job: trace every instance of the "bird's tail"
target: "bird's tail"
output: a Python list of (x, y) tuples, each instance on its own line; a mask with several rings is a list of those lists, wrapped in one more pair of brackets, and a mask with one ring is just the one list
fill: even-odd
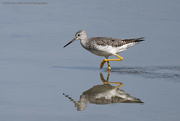
[(122, 40), (126, 43), (124, 44), (133, 43), (135, 42), (136, 43), (140, 43), (138, 42), (144, 41), (144, 37), (140, 37), (142, 38), (136, 38), (130, 39), (126, 39)]
[(134, 42), (139, 42), (144, 41), (144, 38), (146, 37), (142, 37), (140, 38), (136, 38), (135, 37)]

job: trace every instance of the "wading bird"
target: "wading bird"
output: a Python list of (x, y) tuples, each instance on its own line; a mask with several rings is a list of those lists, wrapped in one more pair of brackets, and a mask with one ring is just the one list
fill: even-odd
[[(118, 53), (119, 53), (134, 45), (140, 43), (138, 42), (144, 41), (144, 37), (139, 38), (127, 39), (120, 39), (105, 37), (93, 37), (89, 39), (85, 31), (84, 30), (80, 30), (75, 34), (75, 38), (68, 43), (63, 47), (65, 47), (71, 43), (76, 40), (80, 40), (81, 45), (86, 49), (96, 55), (101, 56), (103, 56), (107, 59), (105, 59), (101, 62), (100, 69), (102, 68), (105, 62), (107, 62), (108, 66), (108, 70), (112, 70), (111, 69), (109, 61), (122, 61), (123, 59), (123, 57), (119, 56)], [(108, 59), (110, 55), (114, 55), (118, 57), (118, 59)]]

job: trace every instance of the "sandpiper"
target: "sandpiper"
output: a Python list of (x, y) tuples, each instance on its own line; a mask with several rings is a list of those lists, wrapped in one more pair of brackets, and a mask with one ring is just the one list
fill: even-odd
[[(120, 39), (105, 37), (93, 37), (89, 39), (85, 31), (84, 30), (80, 30), (75, 34), (75, 38), (68, 43), (63, 47), (65, 47), (71, 43), (76, 40), (80, 40), (81, 45), (86, 49), (96, 55), (101, 56), (103, 56), (107, 59), (105, 59), (101, 62), (100, 69), (102, 68), (105, 62), (107, 62), (108, 66), (108, 70), (112, 70), (111, 69), (109, 61), (122, 61), (123, 59), (123, 57), (119, 56), (118, 53), (119, 53), (134, 45), (140, 43), (138, 42), (144, 41), (144, 37), (139, 38), (127, 39)], [(114, 55), (118, 57), (118, 59), (108, 59), (110, 55)]]

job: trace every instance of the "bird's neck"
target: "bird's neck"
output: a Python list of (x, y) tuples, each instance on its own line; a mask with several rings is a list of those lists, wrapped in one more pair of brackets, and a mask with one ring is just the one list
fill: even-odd
[(85, 38), (81, 40), (80, 41), (81, 44), (85, 49), (88, 42), (88, 38)]

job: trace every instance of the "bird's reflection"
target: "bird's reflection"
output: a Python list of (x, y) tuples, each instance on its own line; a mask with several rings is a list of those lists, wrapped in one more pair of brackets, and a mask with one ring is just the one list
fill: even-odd
[[(101, 85), (98, 85), (94, 86), (88, 90), (82, 93), (82, 94), (79, 101), (76, 101), (68, 95), (67, 95), (63, 93), (63, 95), (71, 100), (75, 105), (75, 106), (79, 112), (80, 111), (85, 110), (85, 109), (87, 106), (88, 102), (94, 104), (104, 104), (121, 103), (143, 103), (139, 98), (133, 97), (124, 91), (118, 88), (121, 87), (123, 84), (120, 82), (108, 82), (108, 81), (110, 74), (110, 70), (108, 73), (107, 79), (105, 80), (102, 73), (100, 73), (100, 75), (101, 81), (105, 84)], [(109, 84), (117, 84), (117, 86), (113, 86)]]

